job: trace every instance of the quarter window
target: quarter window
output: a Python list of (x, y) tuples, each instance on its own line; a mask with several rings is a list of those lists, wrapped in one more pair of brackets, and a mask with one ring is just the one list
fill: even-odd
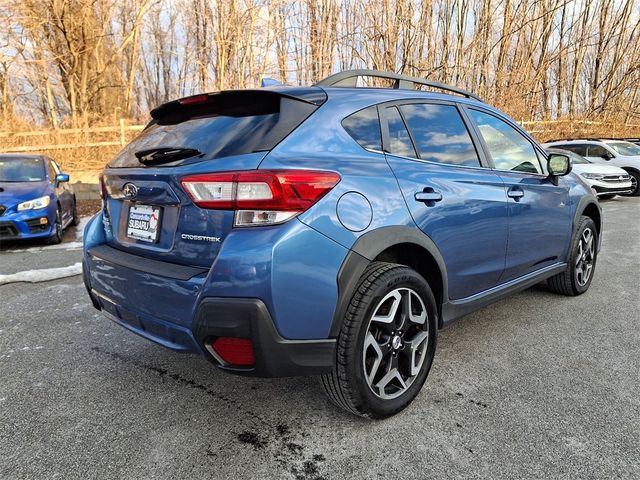
[(389, 131), (389, 140), (388, 153), (395, 155), (417, 158), (412, 142), (405, 124), (396, 106), (392, 107), (388, 107), (386, 111)]
[(511, 170), (521, 172), (543, 174), (542, 168), (533, 146), (522, 134), (505, 122), (492, 115), (471, 108), (469, 111), (481, 134), (497, 169), (504, 170)]
[(412, 134), (419, 157), (424, 160), (441, 163), (477, 167), (481, 164), (470, 136), (456, 106), (440, 104), (408, 104), (400, 107), (402, 113)]
[(376, 106), (366, 108), (355, 113), (344, 119), (342, 122), (343, 127), (355, 141), (359, 143), (363, 148), (368, 149), (382, 151), (382, 144), (380, 124)]

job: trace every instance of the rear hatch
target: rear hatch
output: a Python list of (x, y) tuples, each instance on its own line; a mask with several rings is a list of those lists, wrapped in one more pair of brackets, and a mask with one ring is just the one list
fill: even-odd
[(153, 119), (141, 134), (121, 151), (108, 165), (104, 173), (106, 196), (104, 213), (111, 227), (108, 243), (115, 248), (149, 258), (180, 264), (207, 267), (212, 264), (226, 236), (233, 227), (233, 211), (204, 209), (193, 204), (181, 186), (180, 178), (192, 174), (256, 169), (269, 151), (296, 128), (326, 100), (326, 94), (319, 88), (291, 88), (231, 91), (193, 96), (164, 104), (152, 111)]

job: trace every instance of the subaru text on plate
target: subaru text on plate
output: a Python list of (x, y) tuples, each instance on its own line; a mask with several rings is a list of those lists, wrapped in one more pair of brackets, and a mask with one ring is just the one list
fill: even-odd
[[(94, 306), (127, 329), (176, 351), (200, 352), (221, 369), (238, 374), (260, 376), (320, 375), (326, 392), (335, 404), (355, 414), (383, 419), (400, 411), (416, 397), (427, 377), (435, 354), (437, 329), (499, 298), (546, 280), (552, 290), (567, 295), (580, 295), (590, 287), (600, 243), (601, 210), (589, 186), (570, 173), (571, 163), (565, 155), (548, 155), (513, 121), (472, 94), (453, 87), (391, 73), (363, 70), (335, 74), (310, 87), (277, 87), (196, 95), (161, 105), (151, 112), (152, 120), (143, 132), (110, 162), (103, 174), (103, 209), (85, 228), (84, 279)], [(395, 88), (362, 88), (357, 83), (361, 77), (391, 82)], [(419, 91), (423, 85), (449, 93)]]

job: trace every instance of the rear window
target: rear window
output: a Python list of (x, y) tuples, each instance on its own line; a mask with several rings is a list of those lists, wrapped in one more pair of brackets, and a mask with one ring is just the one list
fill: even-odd
[(366, 149), (382, 151), (382, 141), (380, 125), (377, 107), (373, 106), (359, 111), (345, 118), (342, 122), (343, 127), (356, 142)]
[(223, 92), (209, 96), (206, 102), (188, 105), (172, 102), (156, 110), (158, 118), (154, 119), (146, 128), (109, 163), (109, 168), (146, 166), (134, 155), (138, 152), (164, 148), (193, 149), (202, 153), (193, 157), (153, 166), (170, 166), (230, 156), (271, 150), (319, 107), (317, 105), (269, 91), (236, 91), (234, 92)]
[(6, 158), (0, 158), (0, 182), (34, 182), (46, 180), (43, 158)]
[(421, 159), (441, 163), (466, 166), (479, 167), (480, 162), (476, 151), (466, 127), (456, 107), (452, 105), (436, 104), (408, 104), (400, 107), (401, 111), (416, 144), (416, 148)]

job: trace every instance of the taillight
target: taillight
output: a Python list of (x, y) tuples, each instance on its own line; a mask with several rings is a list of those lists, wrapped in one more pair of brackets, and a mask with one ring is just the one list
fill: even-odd
[(103, 174), (102, 173), (99, 177), (99, 190), (100, 196), (102, 199), (106, 199), (107, 193)]
[(202, 103), (206, 102), (209, 98), (209, 94), (199, 94), (188, 97), (185, 97), (177, 101), (182, 105), (190, 105)]
[(192, 175), (182, 178), (181, 183), (193, 202), (201, 208), (213, 209), (236, 210), (234, 226), (248, 226), (265, 225), (281, 223), (306, 210), (331, 190), (340, 180), (340, 176), (335, 172), (300, 170), (261, 170)]

